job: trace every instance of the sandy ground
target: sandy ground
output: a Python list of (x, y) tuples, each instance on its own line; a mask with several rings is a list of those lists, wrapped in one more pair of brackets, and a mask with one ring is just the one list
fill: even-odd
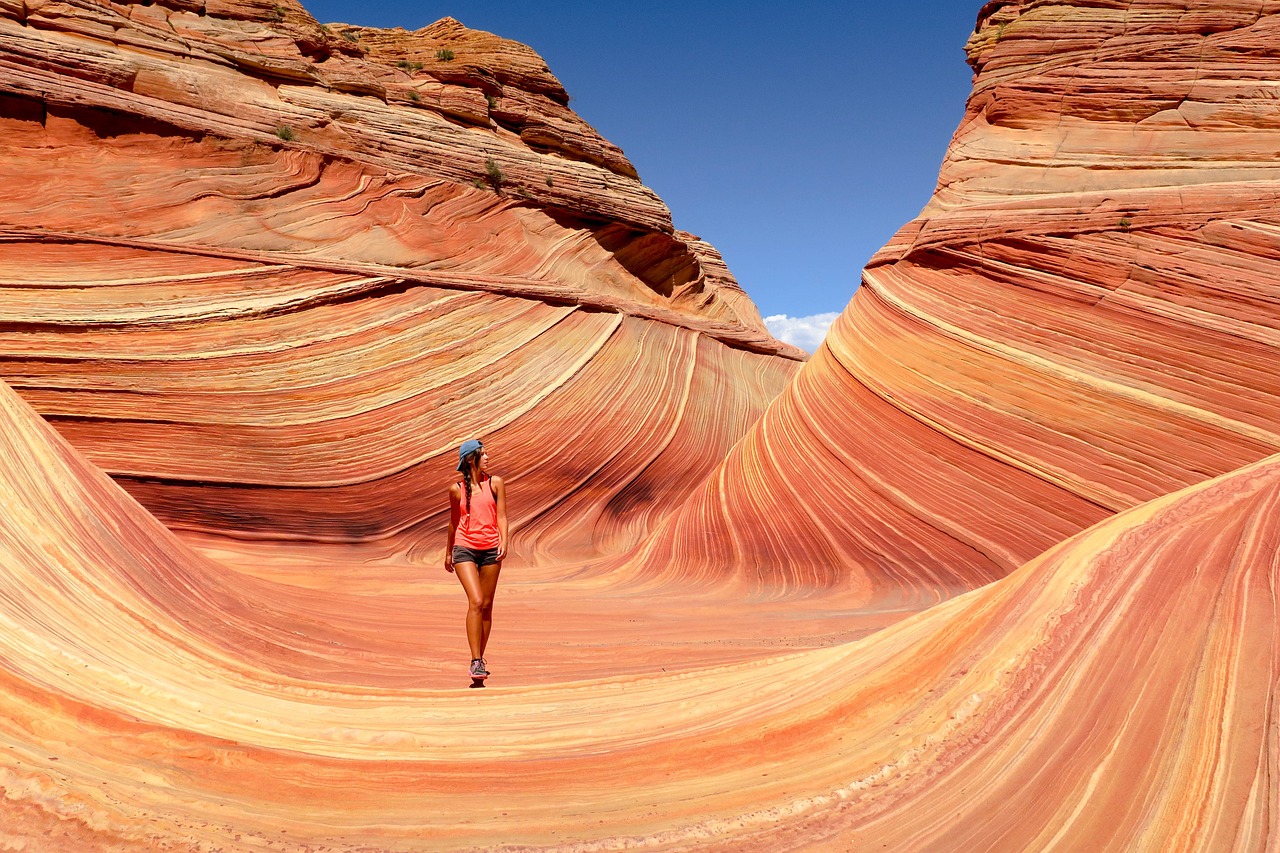
[[(528, 567), (511, 558), (505, 563), (494, 607), (494, 627), (486, 657), (492, 674), (488, 687), (557, 683), (642, 673), (683, 671), (844, 643), (870, 634), (911, 614), (913, 610), (869, 611), (831, 591), (805, 599), (765, 600), (747, 591), (625, 586), (584, 566)], [(333, 669), (305, 675), (345, 683), (434, 689), (469, 686), (464, 593), (457, 579), (440, 566), (411, 564), (401, 555), (382, 553), (378, 548), (303, 544), (259, 543), (184, 533), (184, 540), (234, 573), (230, 582), (256, 600), (269, 603), (279, 620), (301, 636), (333, 646)]]

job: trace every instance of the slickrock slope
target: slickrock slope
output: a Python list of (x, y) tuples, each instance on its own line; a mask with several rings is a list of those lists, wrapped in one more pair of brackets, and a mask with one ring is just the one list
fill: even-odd
[(987, 3), (967, 50), (977, 79), (930, 204), (867, 266), (861, 287), (815, 357), (701, 491), (647, 542), (639, 560), (642, 577), (667, 578), (675, 571), (714, 580), (728, 570), (769, 590), (825, 585), (859, 588), (869, 601), (924, 600), (996, 579), (1054, 543), (1112, 513), (1280, 451), (1280, 94), (1280, 3), (1169, 2)]
[(218, 567), (194, 554), (71, 448), (9, 390), (0, 385), (0, 491), (8, 510), (0, 520), (0, 785), (0, 839), (21, 849), (448, 850), (509, 845), (501, 849), (948, 850), (1271, 850), (1280, 836), (1275, 808), (1279, 616), (1273, 591), (1280, 578), (1280, 457), (1128, 511), (1070, 540), (1003, 580), (855, 643), (678, 674), (632, 675), (495, 691), (450, 691), (349, 685), (323, 677), (319, 662), (343, 652), (320, 645), (297, 653), (292, 677), (252, 664), (260, 645), (298, 641), (273, 631), (268, 610), (239, 601)]
[(672, 228), (669, 214), (621, 153), (567, 108), (568, 95), (532, 49), (445, 20), (415, 33), (320, 25), (295, 4), (73, 2), (0, 4), (0, 376), (90, 457), (170, 525), (244, 535), (349, 542), (403, 533), (400, 547), (438, 551), (443, 541), (441, 505), (459, 440), (481, 433), (519, 496), (518, 549), (527, 560), (584, 558), (630, 547), (721, 457), (794, 373), (804, 353), (773, 340), (712, 246)]

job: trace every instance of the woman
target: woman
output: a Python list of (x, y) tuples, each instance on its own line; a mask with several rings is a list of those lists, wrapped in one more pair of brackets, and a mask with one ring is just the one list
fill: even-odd
[(484, 658), (492, 621), (492, 605), (508, 539), (505, 488), (502, 479), (488, 474), (488, 457), (480, 440), (470, 439), (460, 445), (458, 469), (463, 478), (450, 486), (450, 520), (445, 560), (446, 570), (457, 574), (468, 597), (466, 628), (471, 657), (469, 673), (474, 682), (481, 682), (489, 675)]

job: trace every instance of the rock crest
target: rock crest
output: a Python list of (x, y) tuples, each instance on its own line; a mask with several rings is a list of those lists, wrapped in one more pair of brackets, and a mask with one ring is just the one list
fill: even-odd
[[(8, 272), (0, 312), (12, 333), (0, 338), (0, 356), (22, 366), (0, 374), (79, 447), (171, 526), (244, 536), (355, 542), (398, 537), (406, 549), (437, 548), (442, 520), (437, 499), (458, 441), (480, 431), (514, 450), (512, 474), (529, 471), (530, 513), (580, 531), (568, 548), (574, 555), (613, 553), (633, 543), (644, 527), (619, 534), (595, 522), (621, 486), (606, 485), (570, 517), (550, 510), (563, 502), (542, 456), (571, 440), (581, 472), (614, 471), (634, 512), (657, 497), (648, 482), (689, 464), (665, 443), (690, 431), (725, 449), (781, 388), (805, 354), (773, 339), (712, 246), (672, 228), (670, 214), (619, 150), (570, 110), (564, 89), (533, 49), (445, 19), (414, 33), (318, 23), (296, 3), (149, 4), (76, 0), (5, 8), (0, 14), (0, 180), (11, 189), (0, 201), (0, 255)], [(557, 409), (617, 408), (617, 419), (565, 430)], [(617, 433), (632, 437), (642, 427), (660, 437), (624, 459), (617, 454)], [(714, 463), (709, 455), (694, 468), (686, 490)], [(529, 542), (549, 539), (530, 521)]]

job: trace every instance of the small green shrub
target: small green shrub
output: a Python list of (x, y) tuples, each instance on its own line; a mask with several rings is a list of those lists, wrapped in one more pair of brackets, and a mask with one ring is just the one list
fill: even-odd
[(407, 60), (400, 60), (395, 64), (400, 68), (411, 73), (420, 70), (425, 66), (420, 62), (411, 62)]
[(282, 22), (285, 18), (286, 9), (282, 6), (276, 5), (272, 9), (268, 15), (269, 19), (278, 22)]
[(481, 179), (477, 178), (472, 181), (471, 184), (474, 188), (479, 189), (484, 189), (485, 185)]
[(359, 33), (348, 30), (341, 31), (341, 36), (348, 41), (354, 43), (358, 43), (360, 39)]
[(407, 97), (412, 101), (416, 102), (420, 101), (420, 97), (419, 93), (415, 90), (409, 90)]
[(294, 132), (287, 126), (280, 125), (276, 128), (275, 132), (278, 138), (284, 141), (292, 141), (294, 138)]
[(493, 95), (485, 93), (485, 97), (488, 108), (491, 112), (495, 108), (497, 103), (496, 99)]
[(1127, 217), (1124, 217), (1119, 220), (1119, 227), (1123, 229), (1128, 230), (1132, 223), (1131, 219)]
[(444, 48), (437, 50), (436, 55), (437, 60), (446, 62), (451, 61), (455, 58), (455, 54), (451, 49)]
[(554, 182), (551, 176), (547, 176), (545, 179), (546, 185), (549, 187), (554, 187)]
[(485, 164), (486, 180), (496, 193), (500, 190), (505, 180), (505, 177), (497, 163), (492, 158), (488, 158)]

